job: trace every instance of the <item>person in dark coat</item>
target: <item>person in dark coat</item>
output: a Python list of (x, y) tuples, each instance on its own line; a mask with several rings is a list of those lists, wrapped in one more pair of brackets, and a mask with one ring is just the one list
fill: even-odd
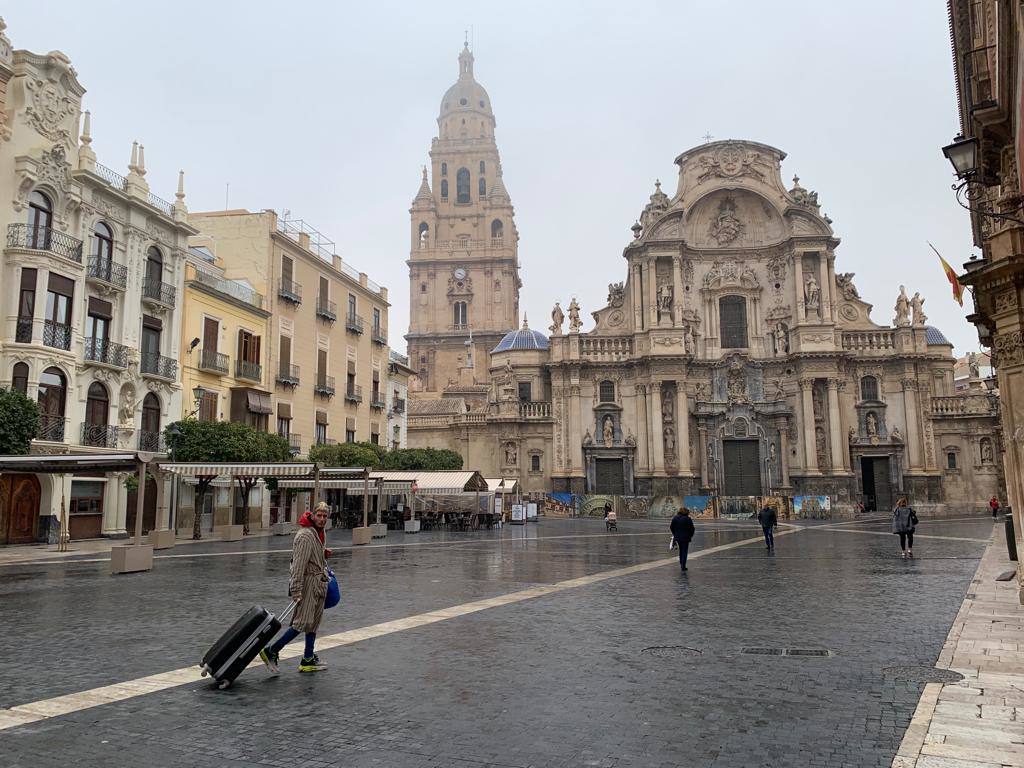
[(775, 509), (767, 503), (758, 514), (758, 520), (761, 525), (764, 534), (767, 550), (774, 551), (774, 538), (773, 531), (777, 524), (777, 514)]
[(688, 546), (695, 533), (695, 527), (687, 508), (681, 507), (671, 521), (670, 528), (673, 539), (678, 550), (680, 566), (682, 571), (687, 571), (687, 564)]
[(913, 535), (918, 521), (916, 513), (908, 504), (906, 497), (901, 497), (898, 501), (893, 513), (892, 532), (898, 535), (901, 548), (901, 555), (903, 559), (912, 558)]

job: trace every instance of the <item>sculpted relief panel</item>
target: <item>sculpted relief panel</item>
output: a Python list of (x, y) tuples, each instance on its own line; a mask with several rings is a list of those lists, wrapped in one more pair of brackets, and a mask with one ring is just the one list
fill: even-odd
[(780, 215), (758, 195), (740, 190), (719, 190), (700, 200), (693, 208), (684, 229), (683, 238), (691, 245), (698, 248), (740, 248), (780, 242), (786, 234), (787, 229)]

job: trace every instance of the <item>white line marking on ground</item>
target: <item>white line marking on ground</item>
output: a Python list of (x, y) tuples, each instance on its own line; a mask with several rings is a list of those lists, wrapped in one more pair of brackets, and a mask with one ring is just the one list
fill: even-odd
[[(809, 528), (806, 530), (815, 531), (823, 531), (865, 535), (886, 536), (893, 536), (897, 535), (886, 531), (877, 531), (857, 530), (823, 527), (819, 528)], [(989, 539), (922, 534), (915, 532), (914, 539), (933, 539), (955, 541), (975, 542), (988, 544)]]
[[(678, 562), (678, 558), (673, 556), (523, 590), (317, 638), (317, 650), (326, 650), (444, 621), (493, 608), (510, 605), (624, 576), (638, 574)], [(0, 710), (0, 731), (112, 703), (128, 700), (144, 695), (203, 680), (198, 665), (15, 706)], [(693, 552), (690, 560), (764, 541), (761, 535)], [(281, 658), (294, 658), (303, 652), (296, 646), (282, 650)], [(781, 536), (797, 532), (804, 528), (789, 527), (775, 535)], [(263, 664), (257, 659), (252, 666)]]

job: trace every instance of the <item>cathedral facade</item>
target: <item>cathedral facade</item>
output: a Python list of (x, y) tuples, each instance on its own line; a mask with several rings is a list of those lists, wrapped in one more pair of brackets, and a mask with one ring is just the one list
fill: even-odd
[[(609, 284), (606, 305), (591, 313), (595, 326), (585, 333), (578, 299), (554, 306), (548, 335), (518, 324), (514, 315), (495, 312), (480, 320), (490, 348), (468, 360), (439, 321), (461, 301), (458, 273), (445, 274), (440, 267), (482, 272), (484, 304), (513, 310), (517, 296), (487, 294), (499, 265), (518, 287), (514, 245), (504, 261), (474, 263), (472, 249), (458, 263), (431, 255), (429, 267), (417, 267), (423, 224), (448, 226), (436, 197), (438, 144), (445, 141), (442, 105), (442, 138), (434, 142), (435, 191), (423, 186), (413, 206), (412, 317), (410, 353), (426, 373), (409, 411), (409, 445), (453, 448), (487, 476), (517, 477), (526, 490), (638, 496), (689, 495), (744, 499), (768, 496), (829, 496), (833, 510), (887, 509), (904, 493), (918, 506), (937, 510), (980, 508), (1003, 487), (996, 399), (980, 378), (956, 390), (952, 346), (926, 319), (921, 296), (899, 286), (892, 325), (875, 324), (849, 273), (836, 271), (837, 238), (813, 191), (782, 181), (783, 151), (753, 141), (720, 141), (690, 149), (677, 157), (678, 181), (671, 197), (657, 183), (624, 251), (628, 267), (624, 280)], [(432, 363), (442, 358), (450, 373), (444, 383)], [(510, 205), (502, 224), (513, 233)], [(499, 315), (507, 333), (495, 335)]]

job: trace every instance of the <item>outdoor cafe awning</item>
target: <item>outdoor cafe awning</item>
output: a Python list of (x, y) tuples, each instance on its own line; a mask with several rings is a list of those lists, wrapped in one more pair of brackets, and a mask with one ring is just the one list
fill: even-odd
[(518, 480), (514, 478), (485, 478), (488, 485), (488, 492), (493, 493), (513, 493), (517, 491), (518, 487)]
[(118, 453), (90, 454), (50, 456), (42, 455), (0, 456), (0, 472), (17, 472), (51, 474), (70, 474), (84, 472), (97, 472), (136, 471), (139, 459), (135, 452), (120, 452)]
[(160, 471), (188, 478), (219, 476), (225, 475), (235, 477), (272, 477), (283, 478), (312, 476), (315, 464), (294, 462), (274, 463), (191, 462), (187, 463), (175, 462), (162, 462), (158, 465)]
[(460, 495), (467, 492), (488, 492), (487, 482), (478, 471), (386, 471), (371, 471), (370, 478), (381, 478), (388, 482), (405, 481), (415, 481), (415, 492), (421, 496), (443, 496)]
[[(364, 488), (364, 482), (361, 478), (357, 479), (343, 479), (327, 477), (322, 473), (319, 485), (321, 490), (340, 489), (353, 493), (361, 493)], [(369, 492), (376, 495), (379, 490), (391, 494), (403, 494), (411, 491), (413, 483), (409, 481), (381, 481), (371, 478), (368, 485)], [(313, 477), (300, 480), (287, 479), (278, 481), (278, 488), (297, 490), (305, 489), (312, 490), (314, 483)]]

